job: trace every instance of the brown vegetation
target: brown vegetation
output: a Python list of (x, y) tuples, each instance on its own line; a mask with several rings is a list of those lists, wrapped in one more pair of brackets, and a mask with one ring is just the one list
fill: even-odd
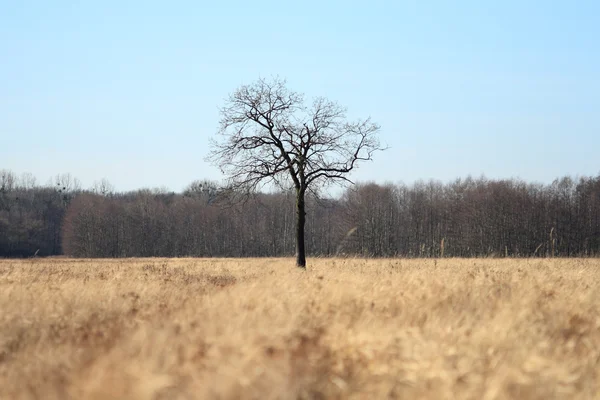
[[(443, 184), (435, 181), (417, 182), (411, 185), (363, 183), (348, 187), (336, 198), (306, 198), (306, 249), (309, 256), (419, 257), (600, 257), (600, 176), (575, 179), (564, 177), (546, 185), (517, 180), (461, 179)], [(0, 170), (0, 258), (60, 255), (83, 258), (174, 257), (289, 257), (295, 253), (295, 193), (291, 192), (261, 193), (241, 204), (225, 208), (217, 183), (196, 180), (181, 193), (147, 189), (125, 193), (110, 192), (106, 182), (90, 191), (81, 191), (69, 175), (58, 176), (51, 186), (34, 186), (29, 175), (19, 178), (10, 172)]]
[(167, 259), (103, 260), (37, 259), (0, 261), (0, 399), (92, 399), (222, 399), (419, 398), (510, 399), (597, 398), (600, 394), (600, 259), (472, 259), (415, 260), (311, 259), (308, 271), (296, 270), (291, 259)]

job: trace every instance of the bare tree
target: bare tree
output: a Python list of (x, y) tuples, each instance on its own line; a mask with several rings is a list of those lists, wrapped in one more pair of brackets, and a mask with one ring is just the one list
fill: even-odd
[(23, 190), (30, 190), (35, 188), (37, 183), (37, 179), (36, 178), (32, 173), (28, 172), (23, 172), (17, 181), (17, 187), (18, 187)]
[(15, 184), (17, 181), (17, 177), (12, 171), (4, 169), (0, 171), (0, 192), (10, 192), (15, 188)]
[(105, 178), (103, 178), (99, 181), (94, 181), (93, 187), (91, 189), (92, 193), (98, 194), (103, 196), (107, 196), (111, 195), (114, 191), (114, 186)]
[(211, 141), (212, 150), (208, 158), (227, 175), (231, 189), (253, 192), (265, 185), (273, 183), (283, 188), (294, 187), (296, 195), (296, 265), (302, 268), (306, 267), (304, 232), (306, 218), (305, 205), (305, 196), (308, 189), (316, 193), (322, 187), (332, 183), (351, 182), (347, 176), (361, 161), (371, 160), (375, 151), (382, 150), (377, 135), (381, 127), (369, 119), (351, 122), (346, 119), (346, 110), (334, 102), (318, 97), (307, 107), (301, 94), (288, 90), (285, 81), (275, 78), (270, 81), (261, 79), (250, 85), (243, 85), (229, 97), (221, 111), (220, 129), (217, 140)]
[(206, 179), (204, 180), (195, 180), (188, 185), (183, 192), (184, 197), (189, 197), (198, 199), (202, 199), (206, 204), (212, 204), (217, 198), (219, 194), (218, 186), (220, 186), (215, 182)]
[[(81, 183), (78, 178), (73, 177), (70, 173), (65, 173), (61, 174), (57, 174), (54, 178), (50, 180), (50, 186), (54, 186), (59, 193), (68, 193), (77, 192), (81, 190)], [(54, 181), (54, 184), (51, 182)]]

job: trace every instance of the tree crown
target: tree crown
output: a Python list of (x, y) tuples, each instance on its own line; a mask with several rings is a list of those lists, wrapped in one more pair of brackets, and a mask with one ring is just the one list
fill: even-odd
[(274, 183), (281, 187), (294, 187), (298, 190), (315, 189), (335, 182), (351, 182), (347, 175), (362, 161), (371, 160), (375, 151), (382, 150), (377, 135), (381, 128), (369, 118), (352, 122), (346, 119), (346, 109), (334, 102), (321, 97), (314, 99), (310, 105), (305, 104), (303, 95), (288, 89), (284, 80), (276, 78), (269, 81), (261, 79), (252, 84), (242, 86), (230, 95), (221, 111), (220, 126), (217, 139), (211, 142), (212, 150), (208, 159), (219, 167), (228, 179), (229, 187), (253, 191), (265, 184)]

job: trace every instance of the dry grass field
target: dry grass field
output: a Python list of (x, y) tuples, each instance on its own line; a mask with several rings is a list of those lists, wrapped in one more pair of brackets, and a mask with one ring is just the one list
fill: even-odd
[(467, 259), (415, 260), (311, 259), (308, 271), (296, 270), (291, 259), (155, 259), (109, 260), (34, 259), (0, 261), (0, 399), (405, 399), (600, 399), (600, 259)]

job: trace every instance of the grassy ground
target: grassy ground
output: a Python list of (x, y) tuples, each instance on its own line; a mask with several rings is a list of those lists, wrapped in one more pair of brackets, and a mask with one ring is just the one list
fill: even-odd
[(508, 259), (381, 260), (339, 259), (310, 260), (307, 272), (296, 270), (291, 259), (160, 259), (104, 260), (0, 260), (0, 399), (312, 399), (339, 398), (374, 399), (397, 398), (424, 399), (587, 399), (600, 398), (600, 260), (570, 259), (566, 260)]

